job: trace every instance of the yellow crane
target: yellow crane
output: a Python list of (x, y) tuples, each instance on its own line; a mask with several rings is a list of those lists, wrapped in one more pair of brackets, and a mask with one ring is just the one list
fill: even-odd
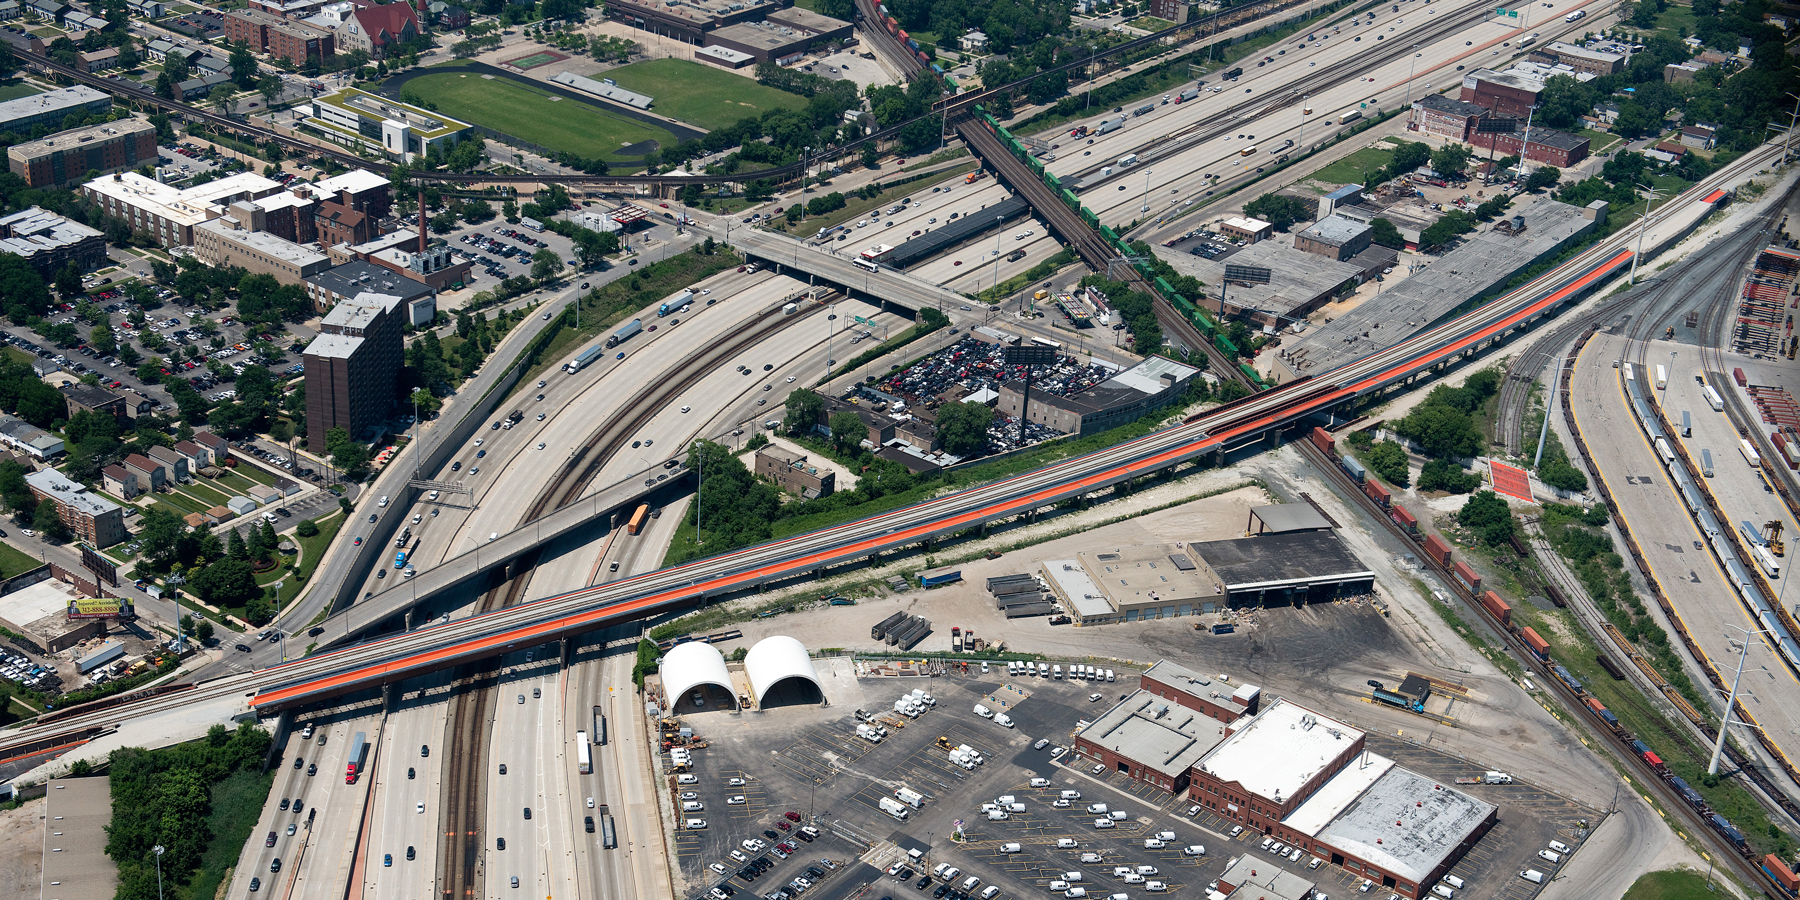
[(1770, 520), (1764, 524), (1764, 536), (1772, 553), (1776, 556), (1784, 556), (1784, 544), (1781, 537), (1783, 530), (1783, 522), (1779, 520)]

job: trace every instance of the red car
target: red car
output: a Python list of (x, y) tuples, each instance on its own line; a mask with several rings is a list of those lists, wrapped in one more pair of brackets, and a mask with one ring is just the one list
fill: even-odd
[(791, 810), (784, 813), (785, 818), (793, 822), (799, 822), (802, 820), (802, 816), (796, 811), (791, 811)]
[(791, 824), (784, 820), (779, 820), (774, 824), (783, 831), (787, 831), (791, 830)]

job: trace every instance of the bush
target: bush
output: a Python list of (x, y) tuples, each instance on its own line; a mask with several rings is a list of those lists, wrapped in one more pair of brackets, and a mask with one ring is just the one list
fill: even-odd
[(1453, 494), (1466, 494), (1476, 489), (1482, 482), (1480, 477), (1466, 472), (1454, 462), (1446, 459), (1434, 459), (1424, 464), (1418, 486), (1419, 490), (1440, 490)]
[(296, 528), (296, 535), (303, 538), (308, 538), (316, 536), (320, 533), (320, 530), (313, 520), (309, 519), (301, 522)]
[(1383, 441), (1373, 445), (1365, 457), (1370, 469), (1384, 479), (1398, 486), (1406, 486), (1410, 481), (1407, 455), (1398, 443), (1391, 441)]

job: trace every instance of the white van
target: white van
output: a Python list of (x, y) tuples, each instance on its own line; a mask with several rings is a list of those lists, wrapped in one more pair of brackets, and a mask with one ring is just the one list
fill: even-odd
[(1051, 667), (1053, 679), (1062, 679), (1062, 667), (1058, 664)]
[(681, 785), (690, 785), (698, 783), (698, 776), (691, 774), (682, 774), (677, 776), (677, 783)]
[(961, 889), (966, 892), (972, 891), (981, 883), (981, 879), (977, 876), (971, 875), (962, 882)]
[(998, 714), (992, 718), (996, 724), (1008, 728), (1014, 728), (1014, 721), (1004, 714)]
[(1459, 877), (1452, 875), (1447, 875), (1441, 880), (1446, 884), (1455, 889), (1461, 889), (1465, 888), (1465, 881)]
[(1167, 886), (1165, 882), (1159, 880), (1148, 882), (1145, 886), (1145, 890), (1152, 892), (1162, 892), (1167, 890)]
[(1015, 661), (1008, 661), (1008, 675), (1016, 677), (1019, 673), (1019, 663)]
[(1073, 887), (1064, 891), (1064, 896), (1070, 900), (1084, 900), (1087, 896), (1087, 892), (1085, 888), (1081, 887)]
[(1049, 779), (1040, 777), (1033, 777), (1029, 783), (1031, 788), (1044, 788), (1049, 787), (1051, 783)]
[(984, 718), (993, 719), (995, 715), (993, 711), (981, 704), (977, 704), (972, 708), (975, 714)]
[(1566, 854), (1572, 850), (1565, 844), (1559, 841), (1550, 841), (1548, 844), (1549, 849), (1553, 850), (1559, 853)]
[(1039, 670), (1038, 665), (1034, 662), (1027, 662), (1025, 665), (1025, 673), (1030, 676), (1035, 677), (1039, 674)]
[(1059, 795), (1061, 799), (1070, 800), (1078, 800), (1082, 798), (1081, 793), (1077, 790), (1062, 790)]
[(1110, 808), (1106, 803), (1097, 803), (1087, 806), (1087, 813), (1099, 815), (1108, 813)]
[(1550, 850), (1546, 849), (1538, 851), (1537, 855), (1542, 859), (1553, 864), (1560, 863), (1560, 854)]
[(1113, 669), (1105, 669), (1105, 680), (1110, 683), (1115, 681), (1115, 674)]
[(1531, 869), (1521, 870), (1518, 874), (1519, 877), (1535, 884), (1543, 884), (1545, 879), (1544, 873)]
[(1022, 852), (1022, 846), (1018, 843), (1003, 843), (1000, 848), (1000, 852), (1009, 854)]
[(1009, 813), (1005, 810), (994, 808), (986, 811), (986, 818), (990, 821), (1002, 821), (1010, 818)]
[(696, 812), (703, 811), (703, 803), (699, 801), (684, 801), (682, 804), (682, 811), (687, 812)]
[(1116, 823), (1110, 818), (1099, 818), (1094, 821), (1094, 827), (1097, 829), (1110, 829), (1115, 827)]
[(1130, 884), (1140, 884), (1145, 883), (1145, 877), (1134, 872), (1128, 872), (1118, 877), (1125, 883)]
[(1063, 873), (1063, 880), (1067, 881), (1072, 884), (1081, 882), (1085, 880), (1083, 874), (1079, 871), (1072, 871)]
[(1000, 891), (1000, 887), (996, 885), (990, 885), (981, 892), (980, 897), (984, 900), (992, 900)]
[(1454, 896), (1454, 890), (1443, 884), (1437, 884), (1432, 889), (1432, 894), (1445, 900), (1451, 900)]
[(1064, 837), (1058, 839), (1056, 845), (1057, 849), (1074, 849), (1078, 847), (1078, 842), (1072, 838)]
[(1059, 879), (1054, 879), (1049, 882), (1047, 886), (1048, 891), (1059, 892), (1069, 889), (1068, 883)]

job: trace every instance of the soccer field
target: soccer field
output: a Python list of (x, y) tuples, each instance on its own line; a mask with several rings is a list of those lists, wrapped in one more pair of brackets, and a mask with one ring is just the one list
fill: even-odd
[(746, 117), (755, 117), (774, 109), (804, 109), (807, 103), (805, 98), (758, 84), (753, 78), (717, 69), (690, 60), (658, 59), (629, 64), (603, 73), (623, 88), (654, 97), (653, 112), (712, 131), (729, 126)]
[(662, 147), (671, 147), (677, 142), (671, 132), (588, 104), (542, 92), (502, 79), (483, 79), (480, 75), (444, 73), (418, 76), (406, 82), (407, 91), (435, 104), (443, 114), (498, 131), (545, 147), (612, 162), (636, 162), (616, 155), (622, 147), (653, 139)]

